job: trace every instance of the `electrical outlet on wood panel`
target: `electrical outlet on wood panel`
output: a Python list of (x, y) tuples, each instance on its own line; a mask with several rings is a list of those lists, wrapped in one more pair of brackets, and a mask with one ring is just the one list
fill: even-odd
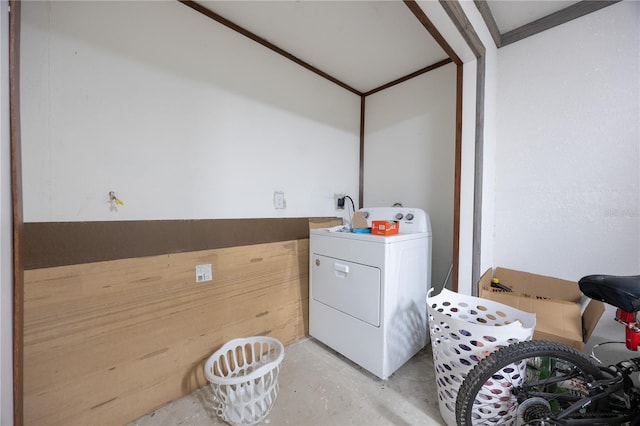
[(211, 281), (212, 279), (212, 265), (210, 264), (203, 264), (201, 265), (196, 265), (196, 282), (198, 283), (202, 282)]

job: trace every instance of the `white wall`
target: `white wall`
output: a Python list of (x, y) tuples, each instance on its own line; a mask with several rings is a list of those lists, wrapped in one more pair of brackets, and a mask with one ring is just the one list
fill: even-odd
[[(23, 2), (22, 43), (22, 122), (24, 215), (26, 222), (57, 221), (180, 219), (335, 215), (334, 193), (357, 194), (358, 186), (360, 98), (242, 36), (176, 2), (59, 2)], [(273, 191), (285, 191), (286, 210), (274, 210)], [(112, 190), (126, 204), (115, 211), (108, 204), (108, 192)]]
[(474, 192), (475, 170), (475, 145), (476, 123), (475, 115), (476, 108), (477, 60), (463, 63), (463, 107), (461, 159), (460, 217), (459, 248), (458, 291), (463, 294), (472, 295), (473, 243), (474, 221)]
[[(482, 206), (481, 210), (479, 275), (492, 266), (494, 261), (494, 224), (495, 168), (494, 155), (496, 147), (496, 95), (497, 73), (497, 48), (475, 4), (471, 1), (461, 1), (460, 4), (485, 48), (484, 86), (482, 152)], [(476, 283), (472, 273), (473, 247), (473, 228), (475, 219), (473, 213), (476, 166), (476, 158), (475, 154), (476, 138), (477, 61), (465, 61), (464, 68), (463, 99), (463, 132), (462, 155), (461, 189), (460, 265), (458, 278), (460, 293), (472, 294), (472, 288)]]
[(13, 287), (12, 218), (10, 155), (9, 100), (8, 51), (8, 4), (7, 0), (1, 0), (0, 5), (0, 148), (0, 425), (13, 425), (13, 369), (12, 312)]
[(624, 1), (503, 48), (498, 53), (497, 122), (495, 236), (495, 264), (574, 280), (591, 273), (640, 274), (640, 48), (640, 2)]
[(443, 284), (452, 261), (455, 131), (456, 65), (449, 64), (393, 87), (366, 97), (364, 164), (364, 206), (390, 206), (399, 201), (403, 206), (421, 208), (429, 214), (433, 231), (432, 284), (439, 289)]

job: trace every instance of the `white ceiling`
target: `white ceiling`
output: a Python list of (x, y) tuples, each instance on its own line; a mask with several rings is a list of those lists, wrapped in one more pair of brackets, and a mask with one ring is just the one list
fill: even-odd
[(445, 53), (402, 1), (201, 1), (202, 5), (246, 29), (361, 92), (367, 91), (447, 58)]
[[(309, 0), (287, 1), (262, 0), (252, 1), (205, 0), (197, 2), (205, 7), (357, 90), (364, 93), (447, 58), (445, 53), (404, 3), (400, 0), (353, 0), (317, 1)], [(577, 2), (558, 0), (541, 1), (527, 0), (489, 0), (488, 2), (501, 34), (566, 7)]]
[(542, 18), (578, 2), (579, 1), (557, 0), (550, 1), (540, 0), (535, 1), (529, 0), (487, 0), (487, 2), (501, 34), (505, 33), (536, 20)]

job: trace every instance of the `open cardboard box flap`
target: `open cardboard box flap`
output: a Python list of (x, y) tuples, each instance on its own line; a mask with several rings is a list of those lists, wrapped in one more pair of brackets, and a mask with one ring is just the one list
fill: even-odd
[[(600, 317), (604, 311), (603, 302), (591, 300), (581, 316), (581, 292), (576, 282), (524, 272), (498, 267), (493, 272), (490, 268), (481, 278), (479, 284), (480, 297), (508, 305), (524, 311), (536, 314), (536, 323), (534, 339), (541, 339), (559, 341), (580, 350), (584, 349), (584, 343), (588, 340)], [(498, 277), (501, 284), (511, 288), (512, 292), (496, 290), (491, 287), (491, 281), (492, 277)]]
[[(548, 299), (553, 299), (580, 304), (581, 292), (576, 282), (550, 277), (498, 267), (494, 272), (494, 276), (499, 278), (502, 284), (506, 285), (516, 292), (527, 294), (533, 297)], [(488, 279), (490, 284), (491, 278)]]

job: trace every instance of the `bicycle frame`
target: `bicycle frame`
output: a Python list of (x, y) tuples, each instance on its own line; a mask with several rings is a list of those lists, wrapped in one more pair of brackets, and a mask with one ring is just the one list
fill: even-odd
[(638, 351), (638, 347), (640, 344), (640, 328), (637, 321), (636, 314), (631, 312), (628, 312), (618, 308), (616, 312), (615, 320), (621, 324), (625, 325), (625, 341), (626, 347), (630, 350), (634, 351)]

